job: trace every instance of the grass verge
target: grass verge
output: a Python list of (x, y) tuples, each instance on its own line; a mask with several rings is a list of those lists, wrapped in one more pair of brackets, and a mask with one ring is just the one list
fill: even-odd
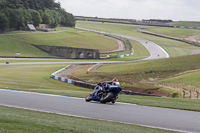
[[(44, 93), (68, 96), (79, 97), (84, 98), (89, 94), (93, 91), (92, 90), (84, 88), (74, 86), (70, 84), (67, 84), (63, 82), (51, 79), (49, 77), (52, 73), (66, 66), (67, 65), (26, 65), (22, 66), (1, 66), (0, 69), (0, 88), (5, 89), (9, 89), (27, 91)], [(168, 108), (171, 108), (189, 110), (200, 111), (200, 106), (198, 106), (200, 103), (198, 100), (180, 99), (167, 98), (161, 97), (162, 98), (152, 97), (134, 96), (120, 95), (118, 101), (125, 102), (142, 105), (153, 106)], [(106, 78), (102, 77), (101, 80), (102, 81), (106, 80)], [(100, 79), (98, 76), (94, 76), (96, 77)]]
[(140, 132), (147, 133), (164, 133), (173, 132), (171, 131), (163, 130), (152, 128), (142, 127), (140, 126), (124, 124), (115, 122), (111, 122), (99, 120), (95, 120), (82, 118), (67, 116), (60, 115), (54, 114), (31, 111), (20, 109), (12, 108), (1, 106), (0, 107), (0, 132), (5, 133), (36, 133), (34, 132), (41, 133), (103, 133), (101, 132), (108, 133), (142, 133)]
[(200, 27), (200, 22), (190, 21), (179, 21), (170, 23), (168, 23), (172, 26), (182, 26), (195, 27)]

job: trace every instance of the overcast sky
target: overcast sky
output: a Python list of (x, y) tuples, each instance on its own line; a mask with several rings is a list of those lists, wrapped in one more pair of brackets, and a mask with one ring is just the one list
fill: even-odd
[(175, 21), (200, 21), (200, 0), (55, 0), (60, 2), (62, 7), (62, 8), (76, 16), (88, 16), (93, 17), (114, 18), (119, 18), (140, 19), (138, 20), (145, 19), (171, 19)]

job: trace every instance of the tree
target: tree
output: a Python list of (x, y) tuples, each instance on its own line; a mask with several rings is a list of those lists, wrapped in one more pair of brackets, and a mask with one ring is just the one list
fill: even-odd
[(9, 21), (8, 18), (4, 15), (6, 14), (0, 13), (0, 28), (1, 30), (5, 30), (9, 25)]
[[(19, 28), (28, 24), (33, 24), (37, 26), (43, 22), (44, 24), (48, 24), (54, 27), (55, 27), (60, 24), (64, 25), (65, 26), (74, 26), (75, 24), (75, 20), (72, 14), (67, 13), (64, 9), (62, 9), (59, 2), (57, 3), (53, 0), (0, 0), (1, 25), (1, 29), (6, 28), (12, 28), (19, 29)], [(7, 23), (2, 23), (5, 22)]]
[(32, 21), (34, 26), (38, 26), (40, 23), (41, 25), (42, 19), (40, 15), (39, 12), (38, 12), (35, 10), (29, 9), (30, 13), (32, 17)]
[(46, 24), (51, 24), (52, 23), (51, 20), (51, 16), (49, 12), (45, 11), (42, 17), (43, 23)]

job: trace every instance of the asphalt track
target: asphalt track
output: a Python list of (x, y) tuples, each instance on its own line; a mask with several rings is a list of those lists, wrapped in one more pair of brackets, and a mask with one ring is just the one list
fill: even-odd
[(113, 121), (131, 124), (142, 125), (144, 126), (158, 128), (170, 130), (184, 132), (200, 132), (200, 112), (187, 111), (170, 109), (153, 107), (135, 105), (133, 104), (118, 103), (114, 104), (101, 104), (97, 102), (85, 102), (85, 100), (81, 98), (76, 98), (64, 96), (52, 95), (37, 93), (19, 91), (7, 90), (0, 89), (0, 105), (12, 107), (21, 108), (32, 110), (47, 112), (73, 116), (80, 117), (105, 120)]
[(118, 36), (123, 37), (125, 38), (134, 40), (139, 42), (145, 46), (148, 50), (150, 52), (150, 56), (147, 58), (143, 60), (150, 60), (164, 58), (169, 58), (169, 56), (167, 52), (161, 47), (157, 44), (156, 44), (153, 42), (143, 39), (135, 37), (124, 35), (119, 34), (111, 33), (100, 31), (93, 30), (79, 27), (75, 27), (78, 29), (85, 30), (98, 33), (102, 34), (106, 34)]
[[(144, 60), (151, 60), (165, 58), (169, 58), (169, 56), (168, 54), (163, 48), (156, 44), (150, 41), (143, 39), (137, 38), (135, 37), (122, 35), (118, 34), (110, 33), (99, 31), (92, 30), (84, 28), (76, 27), (78, 29), (85, 30), (98, 33), (105, 34), (109, 34), (119, 36), (130, 39), (137, 41), (144, 45), (148, 50), (150, 52), (150, 56), (144, 59), (141, 59)], [(104, 64), (109, 63), (116, 63), (133, 62), (137, 62), (135, 61), (100, 61), (88, 62), (90, 61), (84, 62), (85, 61), (81, 62), (72, 62), (68, 61), (70, 62), (26, 62), (22, 63), (24, 62), (16, 63), (11, 63), (8, 65), (26, 65), (43, 64), (85, 64), (102, 63)], [(0, 65), (7, 65), (4, 63), (0, 63)], [(137, 60), (137, 61), (141, 61), (142, 60)]]
[[(185, 132), (200, 132), (200, 112), (196, 112), (179, 110), (159, 108), (154, 107), (140, 106), (132, 104), (116, 103), (115, 105), (109, 104), (100, 104), (97, 102), (88, 103), (84, 101), (84, 99), (44, 94), (36, 93), (31, 93), (27, 92), (17, 91), (4, 90), (0, 89), (0, 105), (27, 109), (32, 110), (36, 110), (46, 112), (50, 112), (59, 114), (75, 116), (88, 118), (105, 120), (114, 121), (131, 124), (143, 125), (143, 126), (159, 128), (164, 129)], [(117, 35), (120, 36), (135, 40), (143, 44), (149, 51), (151, 55), (143, 60), (149, 60), (163, 58), (168, 58), (169, 56), (161, 47), (154, 43), (146, 40), (133, 37), (129, 36)], [(101, 61), (95, 62), (37, 62), (15, 63), (11, 63), (8, 65), (23, 65), (46, 64), (71, 64), (94, 63), (123, 63), (122, 61), (118, 62), (112, 61), (114, 62), (108, 61), (109, 62)], [(4, 63), (0, 63), (0, 65), (7, 65)], [(114, 34), (112, 35), (116, 35), (118, 34)]]

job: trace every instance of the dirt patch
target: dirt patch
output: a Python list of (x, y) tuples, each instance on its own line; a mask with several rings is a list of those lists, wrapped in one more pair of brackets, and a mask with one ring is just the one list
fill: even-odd
[(184, 39), (186, 39), (192, 41), (197, 41), (196, 38), (199, 37), (200, 37), (200, 35), (192, 35), (194, 36), (189, 36)]
[(72, 73), (80, 68), (80, 66), (71, 66), (71, 67), (66, 69), (60, 73), (56, 75), (58, 76), (66, 78), (68, 78), (71, 74)]
[(200, 54), (200, 50), (196, 49), (197, 50), (193, 50), (191, 54), (191, 55)]
[(172, 97), (170, 94), (162, 92), (159, 92), (159, 89), (146, 89), (136, 88), (132, 87), (134, 88), (123, 88), (124, 91), (131, 91), (137, 93), (146, 94), (155, 95), (168, 97)]

